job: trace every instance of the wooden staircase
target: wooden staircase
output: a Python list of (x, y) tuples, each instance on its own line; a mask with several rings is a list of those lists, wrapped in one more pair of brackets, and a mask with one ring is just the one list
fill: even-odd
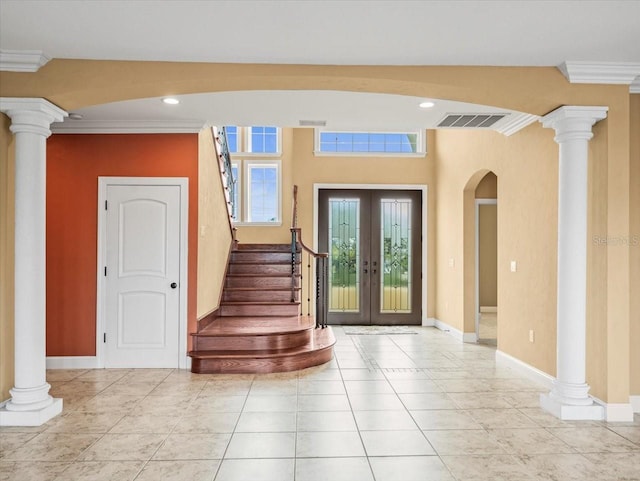
[(291, 244), (239, 244), (232, 252), (227, 272), (223, 295), (217, 319), (193, 335), (193, 349), (189, 354), (192, 359), (192, 373), (267, 373), (297, 370), (328, 362), (332, 357), (335, 338), (330, 327), (316, 329), (316, 322), (311, 316), (301, 316), (300, 291), (300, 255), (296, 254), (296, 262), (292, 263)]

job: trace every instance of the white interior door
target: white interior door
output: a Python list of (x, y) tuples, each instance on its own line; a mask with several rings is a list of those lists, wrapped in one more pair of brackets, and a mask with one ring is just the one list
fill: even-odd
[(180, 255), (181, 203), (180, 185), (108, 185), (106, 189), (105, 276), (105, 333), (104, 337), (105, 367), (137, 367), (174, 368), (179, 366), (180, 291)]

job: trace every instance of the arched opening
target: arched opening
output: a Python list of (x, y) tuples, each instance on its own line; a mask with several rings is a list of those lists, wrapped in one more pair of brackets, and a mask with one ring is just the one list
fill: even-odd
[(463, 229), (464, 257), (464, 333), (474, 333), (477, 341), (492, 344), (497, 344), (497, 311), (498, 303), (497, 250), (497, 177), (495, 173), (486, 169), (482, 169), (474, 174), (468, 181), (463, 193), (464, 197)]

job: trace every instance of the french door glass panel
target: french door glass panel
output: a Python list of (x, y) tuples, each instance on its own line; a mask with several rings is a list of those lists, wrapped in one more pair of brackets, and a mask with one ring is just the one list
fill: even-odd
[(330, 272), (329, 279), (329, 312), (360, 312), (360, 264), (361, 260), (360, 251), (360, 199), (329, 198), (329, 229), (328, 236), (330, 240), (329, 257)]
[(380, 313), (411, 313), (411, 233), (412, 229), (411, 222), (411, 199), (380, 199), (380, 224), (381, 248), (380, 257), (381, 263), (380, 267), (381, 271), (380, 294), (381, 302)]

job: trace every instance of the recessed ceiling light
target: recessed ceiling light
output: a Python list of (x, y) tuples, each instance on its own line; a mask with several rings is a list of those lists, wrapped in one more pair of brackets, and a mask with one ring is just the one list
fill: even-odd
[(425, 101), (419, 104), (419, 106), (420, 108), (427, 109), (431, 108), (435, 106), (435, 103), (431, 101)]
[(166, 104), (171, 105), (176, 105), (180, 103), (180, 102), (178, 99), (170, 97), (166, 97), (168, 98), (163, 98), (162, 101), (163, 102)]

